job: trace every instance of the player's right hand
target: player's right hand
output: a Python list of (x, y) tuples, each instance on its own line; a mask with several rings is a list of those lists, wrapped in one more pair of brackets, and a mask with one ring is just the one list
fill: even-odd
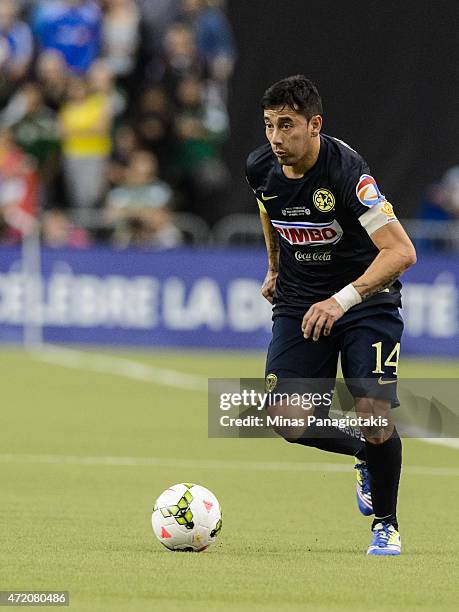
[(266, 299), (271, 303), (273, 302), (273, 298), (275, 294), (276, 282), (278, 274), (277, 272), (268, 270), (262, 285), (261, 290), (262, 295)]

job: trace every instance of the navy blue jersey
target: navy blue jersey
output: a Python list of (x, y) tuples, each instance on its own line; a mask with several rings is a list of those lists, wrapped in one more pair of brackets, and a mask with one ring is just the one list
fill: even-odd
[[(268, 214), (272, 224), (279, 234), (280, 252), (279, 271), (273, 303), (274, 314), (303, 315), (311, 304), (326, 299), (362, 275), (377, 255), (378, 250), (370, 238), (371, 233), (386, 223), (396, 220), (392, 207), (380, 191), (365, 160), (341, 140), (321, 134), (319, 156), (314, 166), (301, 178), (291, 180), (285, 176), (268, 142), (248, 155), (246, 172), (248, 182), (255, 194), (260, 209)], [(397, 280), (391, 286), (352, 308), (359, 309), (371, 304), (386, 303), (401, 305), (400, 293), (401, 283)]]

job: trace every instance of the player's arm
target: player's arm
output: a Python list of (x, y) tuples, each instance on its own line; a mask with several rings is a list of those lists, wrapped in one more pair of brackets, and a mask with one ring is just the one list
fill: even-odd
[(274, 295), (279, 266), (279, 240), (277, 231), (274, 228), (267, 213), (266, 212), (262, 203), (261, 202), (260, 211), (260, 216), (268, 257), (268, 270), (261, 288), (262, 295), (271, 303), (272, 303)]
[(343, 208), (358, 221), (378, 249), (379, 252), (364, 274), (351, 283), (344, 287), (330, 298), (312, 305), (303, 317), (302, 330), (305, 337), (317, 340), (322, 332), (328, 336), (335, 321), (351, 308), (366, 299), (391, 286), (404, 271), (416, 262), (416, 255), (414, 247), (395, 215), (391, 205), (380, 191), (374, 178), (369, 174), (370, 170), (362, 159), (342, 182), (342, 194)]
[(402, 274), (406, 270), (416, 262), (416, 253), (413, 245), (399, 221), (394, 221), (376, 230), (370, 237), (373, 242), (380, 252), (367, 269), (352, 285), (358, 292), (362, 301), (391, 286)]
[(367, 269), (364, 274), (330, 298), (315, 304), (308, 310), (303, 319), (302, 328), (305, 339), (312, 336), (313, 340), (317, 340), (322, 332), (325, 336), (329, 335), (332, 326), (348, 309), (364, 300), (389, 287), (400, 277), (403, 272), (416, 262), (416, 253), (413, 245), (400, 223), (396, 219), (379, 227), (369, 236), (378, 249), (379, 253)]
[(279, 267), (279, 239), (278, 234), (272, 224), (263, 202), (256, 195), (257, 191), (255, 187), (256, 180), (251, 177), (251, 162), (249, 156), (246, 167), (246, 179), (249, 186), (255, 195), (259, 210), (260, 217), (268, 258), (268, 270), (262, 285), (261, 290), (262, 296), (272, 304), (275, 291)]

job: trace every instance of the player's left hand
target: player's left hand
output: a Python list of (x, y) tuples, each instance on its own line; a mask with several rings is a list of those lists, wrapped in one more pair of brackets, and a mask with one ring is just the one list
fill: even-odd
[(333, 297), (329, 299), (313, 304), (306, 313), (303, 318), (301, 327), (303, 334), (306, 339), (312, 337), (314, 341), (318, 340), (322, 331), (324, 336), (328, 336), (335, 321), (344, 316), (344, 310)]

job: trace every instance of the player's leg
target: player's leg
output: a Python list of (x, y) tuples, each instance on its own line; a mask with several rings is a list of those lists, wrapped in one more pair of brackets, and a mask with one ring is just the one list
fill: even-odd
[(359, 313), (354, 321), (348, 321), (341, 334), (341, 360), (344, 377), (355, 399), (356, 414), (364, 418), (372, 417), (381, 424), (362, 428), (365, 440), (367, 468), (370, 474), (371, 494), (375, 516), (372, 527), (375, 532), (375, 538), (368, 552), (372, 554), (398, 554), (400, 550), (397, 515), (397, 503), (402, 457), (402, 444), (393, 422), (392, 407), (398, 405), (396, 386), (400, 341), (403, 329), (403, 322), (397, 308), (390, 305), (381, 305)]
[[(338, 355), (338, 347), (333, 333), (327, 337), (322, 337), (316, 342), (304, 338), (301, 329), (301, 320), (291, 317), (279, 316), (274, 319), (272, 340), (267, 354), (266, 373), (267, 387), (269, 391), (287, 395), (291, 393), (302, 394), (306, 392), (304, 379), (318, 379), (309, 390), (323, 395), (333, 387), (336, 376)], [(274, 428), (276, 432), (290, 442), (321, 449), (326, 451), (364, 458), (365, 448), (361, 438), (337, 427), (319, 428), (313, 424), (306, 428), (301, 426), (295, 427), (280, 426)], [(281, 416), (293, 419), (304, 419), (310, 414), (326, 416), (329, 406), (317, 406), (309, 411), (302, 406), (286, 402), (279, 401), (268, 407), (268, 412), (271, 417)], [(319, 379), (328, 381), (323, 385)]]
[(398, 530), (397, 509), (398, 492), (402, 460), (402, 444), (392, 419), (392, 402), (387, 400), (364, 398), (356, 398), (356, 414), (364, 418), (372, 417), (379, 418), (388, 425), (362, 427), (362, 432), (366, 440), (366, 462), (370, 477), (372, 503), (375, 516), (372, 526), (375, 535), (368, 551), (369, 554), (399, 554), (401, 549)]
[(392, 418), (391, 400), (386, 400), (363, 398), (356, 398), (356, 414), (364, 418), (372, 417), (379, 418), (388, 425), (363, 427), (362, 432), (365, 438), (367, 466), (371, 476), (371, 486), (373, 505), (375, 516), (373, 526), (380, 520), (393, 524), (397, 529), (397, 501), (402, 459), (402, 445)]

